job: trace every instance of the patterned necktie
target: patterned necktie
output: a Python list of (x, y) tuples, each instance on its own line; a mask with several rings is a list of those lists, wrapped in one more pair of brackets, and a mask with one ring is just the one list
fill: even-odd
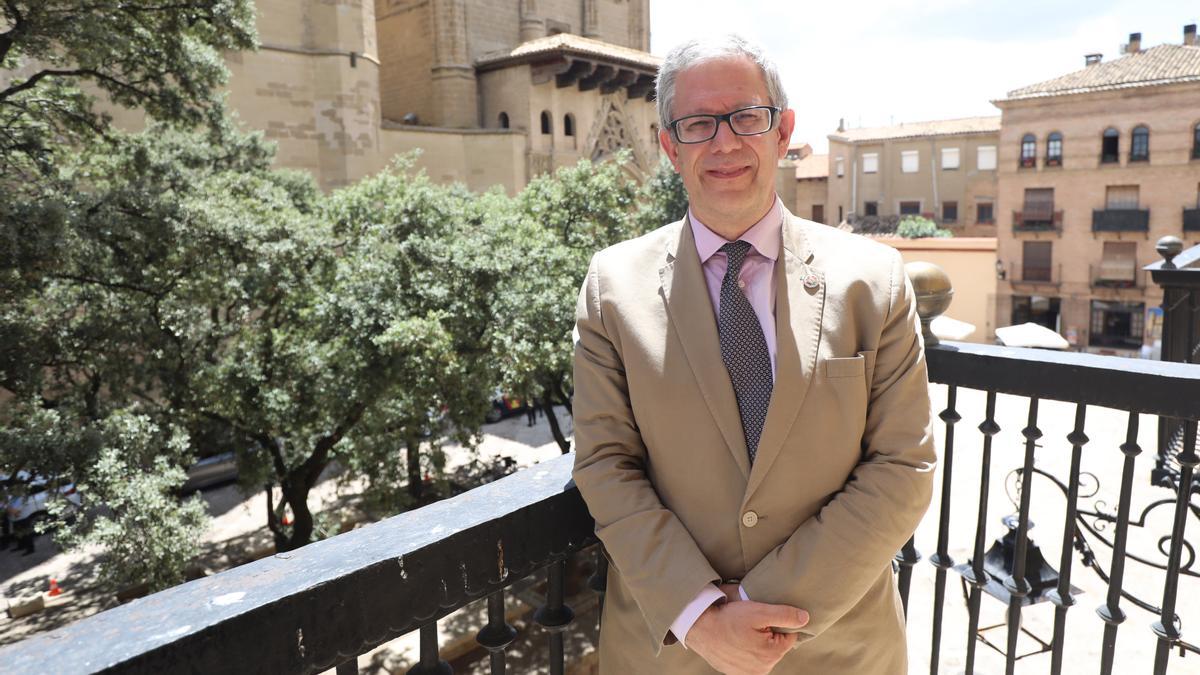
[(750, 461), (753, 463), (766, 417), (773, 387), (773, 377), (769, 351), (759, 319), (739, 284), (739, 273), (751, 245), (743, 240), (724, 244), (720, 250), (726, 254), (729, 263), (721, 285), (718, 326), (722, 359), (728, 371), (737, 401)]

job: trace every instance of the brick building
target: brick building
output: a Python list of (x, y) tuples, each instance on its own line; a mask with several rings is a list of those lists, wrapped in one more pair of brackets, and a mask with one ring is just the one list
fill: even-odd
[(845, 129), (843, 125), (829, 136), (827, 217), (833, 225), (857, 217), (867, 218), (912, 215), (923, 215), (954, 231), (956, 236), (986, 237), (995, 235), (996, 154), (1000, 128), (1000, 117), (974, 117), (969, 118), (900, 124), (874, 128)]
[(999, 136), (998, 251), (997, 324), (1001, 326), (1033, 320), (1061, 332), (1076, 349), (1130, 355), (1155, 339), (1161, 292), (1140, 269), (1159, 258), (1154, 246), (1162, 235), (1180, 236), (1188, 246), (1200, 243), (1200, 55), (1194, 25), (1186, 27), (1183, 44), (1165, 44), (1142, 50), (1140, 34), (1132, 34), (1122, 56), (1106, 63), (1099, 54), (1086, 55), (1083, 69), (1013, 91), (994, 103), (1003, 111)]

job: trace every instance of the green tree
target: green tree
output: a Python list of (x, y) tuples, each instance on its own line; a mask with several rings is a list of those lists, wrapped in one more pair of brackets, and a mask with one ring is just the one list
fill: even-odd
[(141, 109), (156, 120), (187, 125), (216, 124), (223, 115), (219, 89), (228, 76), (220, 52), (252, 48), (256, 40), (252, 0), (132, 0), (89, 2), (74, 0), (6, 0), (0, 4), (0, 126), (0, 174), (11, 189), (56, 172), (63, 144), (77, 145), (108, 134), (110, 117), (96, 108), (93, 93), (101, 92), (116, 105)]
[(674, 169), (669, 160), (663, 156), (651, 177), (646, 181), (641, 190), (641, 198), (636, 218), (640, 232), (644, 233), (680, 219), (686, 215), (688, 207), (688, 196), (681, 177)]
[(510, 242), (503, 257), (506, 280), (498, 297), (494, 339), (505, 389), (544, 409), (559, 448), (565, 453), (571, 449), (552, 408), (559, 403), (570, 409), (574, 311), (579, 289), (593, 253), (639, 233), (633, 213), (638, 187), (624, 168), (630, 157), (623, 153), (612, 160), (594, 164), (586, 160), (533, 180), (515, 200), (515, 212), (494, 220), (498, 239)]
[(148, 417), (123, 413), (108, 416), (99, 427), (102, 445), (98, 456), (81, 478), (79, 488), (89, 506), (78, 513), (67, 511), (65, 501), (54, 502), (53, 514), (68, 524), (56, 536), (60, 544), (72, 548), (97, 547), (104, 551), (99, 568), (100, 580), (108, 586), (119, 588), (145, 583), (154, 592), (182, 582), (187, 564), (199, 554), (202, 538), (210, 521), (203, 502), (197, 495), (182, 501), (174, 495), (186, 477), (179, 460), (190, 456), (188, 434), (177, 428), (165, 434)]
[(915, 216), (906, 216), (899, 221), (896, 230), (897, 235), (904, 238), (925, 238), (929, 237), (940, 238), (953, 237), (952, 232), (947, 229), (939, 228), (935, 222), (927, 218)]

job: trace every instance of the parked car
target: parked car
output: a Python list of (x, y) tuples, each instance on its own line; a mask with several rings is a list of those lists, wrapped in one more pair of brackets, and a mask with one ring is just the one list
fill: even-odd
[(485, 423), (495, 423), (507, 417), (515, 415), (525, 411), (527, 406), (522, 400), (497, 392), (496, 397), (493, 399), (491, 408), (485, 416)]
[(181, 493), (186, 494), (216, 485), (231, 482), (238, 478), (238, 469), (235, 452), (230, 451), (202, 458), (186, 469), (187, 479), (180, 489)]
[(0, 510), (2, 517), (0, 524), (0, 540), (6, 545), (9, 540), (15, 538), (27, 550), (32, 551), (32, 532), (37, 522), (49, 515), (48, 505), (51, 499), (58, 498), (66, 500), (69, 510), (76, 510), (82, 506), (82, 499), (74, 483), (57, 481), (19, 470), (15, 475), (0, 474)]

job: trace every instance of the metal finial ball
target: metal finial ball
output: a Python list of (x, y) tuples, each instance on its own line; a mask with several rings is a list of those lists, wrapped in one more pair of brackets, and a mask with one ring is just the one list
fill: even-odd
[(1156, 246), (1156, 250), (1165, 260), (1163, 267), (1169, 269), (1174, 268), (1173, 259), (1181, 253), (1184, 247), (1184, 243), (1180, 238), (1173, 236), (1165, 236), (1158, 240)]
[(917, 310), (921, 320), (924, 339), (927, 346), (939, 344), (938, 338), (932, 333), (931, 324), (934, 318), (943, 314), (949, 307), (953, 298), (953, 289), (949, 276), (940, 266), (928, 262), (916, 261), (905, 264), (905, 271), (911, 281), (916, 296)]

